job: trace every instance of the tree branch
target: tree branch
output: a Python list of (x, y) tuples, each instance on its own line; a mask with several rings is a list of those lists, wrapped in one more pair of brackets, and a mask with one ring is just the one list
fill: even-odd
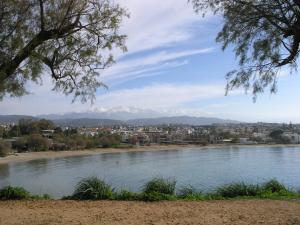
[(44, 18), (44, 9), (43, 0), (39, 0), (40, 10), (40, 19), (41, 27), (41, 31), (44, 31), (45, 27)]

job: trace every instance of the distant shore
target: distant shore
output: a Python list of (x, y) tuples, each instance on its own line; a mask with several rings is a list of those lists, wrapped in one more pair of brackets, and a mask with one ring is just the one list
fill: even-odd
[(111, 153), (136, 152), (162, 151), (173, 150), (181, 150), (193, 148), (202, 149), (212, 148), (235, 147), (250, 147), (248, 148), (255, 147), (300, 147), (300, 144), (296, 144), (280, 145), (282, 144), (274, 145), (275, 144), (270, 145), (264, 144), (266, 145), (233, 145), (216, 144), (210, 145), (205, 146), (199, 145), (159, 145), (143, 146), (131, 148), (102, 148), (82, 150), (60, 151), (33, 152), (19, 153), (14, 154), (0, 159), (0, 165), (5, 164), (30, 161), (35, 160), (42, 159), (59, 158), (81, 156), (86, 156)]

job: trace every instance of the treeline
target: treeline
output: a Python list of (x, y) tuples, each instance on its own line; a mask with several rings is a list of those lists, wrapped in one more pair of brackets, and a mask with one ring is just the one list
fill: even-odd
[[(88, 136), (79, 134), (77, 129), (68, 129), (63, 131), (60, 127), (56, 127), (52, 121), (43, 119), (35, 121), (23, 119), (19, 121), (18, 125), (15, 125), (8, 130), (1, 129), (0, 134), (0, 139), (2, 136), (3, 140), (0, 140), (0, 156), (5, 156), (9, 151), (14, 150), (18, 152), (35, 151), (46, 151), (51, 150), (55, 151), (74, 150), (78, 150), (94, 148), (101, 147), (105, 148), (112, 147), (117, 147), (121, 144), (121, 139), (119, 135), (106, 133), (100, 133), (94, 136)], [(8, 140), (13, 139), (15, 140)]]

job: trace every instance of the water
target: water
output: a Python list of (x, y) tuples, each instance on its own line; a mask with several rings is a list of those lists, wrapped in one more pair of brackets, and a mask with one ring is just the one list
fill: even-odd
[(222, 148), (209, 148), (201, 150), (194, 148), (190, 148), (183, 150), (175, 150), (152, 152), (138, 152), (122, 153), (104, 154), (89, 156), (72, 157), (51, 159), (45, 159), (19, 163), (13, 163), (6, 165), (0, 165), (0, 188), (7, 185), (22, 186), (34, 194), (42, 194), (47, 193), (55, 198), (59, 198), (65, 195), (70, 195), (73, 191), (75, 184), (82, 178), (90, 176), (97, 176), (104, 179), (107, 182), (118, 189), (125, 188), (134, 191), (140, 191), (144, 183), (154, 177), (173, 178), (177, 180), (177, 186), (190, 185), (204, 191), (211, 191), (220, 185), (235, 182), (243, 181), (249, 183), (260, 183), (275, 178), (292, 188), (300, 188), (300, 147), (226, 147)]

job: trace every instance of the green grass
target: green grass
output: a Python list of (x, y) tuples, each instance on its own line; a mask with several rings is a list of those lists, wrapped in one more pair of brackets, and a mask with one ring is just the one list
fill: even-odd
[(174, 195), (176, 186), (176, 181), (174, 180), (159, 178), (155, 178), (146, 183), (143, 189), (143, 193), (148, 194), (153, 193), (157, 193), (169, 195)]
[(185, 186), (178, 190), (177, 195), (178, 198), (188, 200), (205, 200), (205, 196), (201, 191), (197, 191), (194, 187), (190, 186)]
[(17, 187), (7, 186), (1, 189), (0, 190), (0, 200), (17, 200), (36, 199), (51, 199), (51, 197), (50, 196), (46, 194), (41, 196), (37, 195), (31, 195), (27, 190), (22, 187)]
[(158, 201), (171, 201), (178, 200), (177, 196), (173, 194), (168, 194), (156, 192), (152, 192), (148, 193), (142, 193), (141, 196), (140, 200), (145, 201), (151, 201), (149, 202)]
[[(126, 190), (115, 191), (113, 188), (102, 180), (96, 177), (90, 177), (81, 180), (76, 186), (73, 195), (61, 198), (64, 200), (68, 199), (77, 200), (111, 200), (134, 201), (162, 201), (185, 200), (191, 201), (208, 200), (237, 199), (300, 199), (300, 192), (294, 191), (289, 189), (275, 179), (271, 180), (262, 184), (256, 185), (243, 183), (235, 183), (224, 185), (209, 193), (204, 193), (195, 189), (191, 186), (186, 186), (176, 190), (176, 181), (174, 180), (158, 178), (154, 178), (145, 184), (141, 192), (133, 192)], [(0, 200), (11, 200), (34, 199), (50, 199), (50, 196), (46, 195), (40, 196), (33, 196), (27, 191), (24, 188), (8, 186), (0, 190)]]
[(31, 197), (30, 193), (23, 188), (21, 187), (16, 187), (9, 186), (2, 188), (0, 191), (0, 199), (3, 200), (16, 200), (29, 199)]
[(118, 192), (114, 192), (114, 196), (113, 199), (116, 200), (137, 201), (142, 199), (141, 194), (132, 192), (127, 190), (122, 190)]
[(244, 183), (232, 183), (234, 184), (225, 185), (218, 188), (217, 189), (215, 194), (224, 198), (232, 198), (246, 196), (251, 197), (260, 195), (262, 190), (261, 189), (258, 185), (248, 185)]
[(102, 180), (96, 177), (90, 177), (83, 179), (76, 185), (75, 190), (73, 194), (70, 198), (72, 199), (81, 200), (99, 200), (112, 199), (113, 197), (113, 190), (110, 185), (107, 184)]
[(258, 198), (268, 198), (272, 199), (289, 198), (300, 198), (300, 194), (291, 190), (287, 188), (282, 184), (276, 180), (274, 179), (260, 185), (256, 185), (241, 183), (235, 183), (219, 187), (216, 191), (212, 196), (215, 198), (227, 199), (240, 197), (245, 198), (245, 197), (249, 198), (253, 197)]

